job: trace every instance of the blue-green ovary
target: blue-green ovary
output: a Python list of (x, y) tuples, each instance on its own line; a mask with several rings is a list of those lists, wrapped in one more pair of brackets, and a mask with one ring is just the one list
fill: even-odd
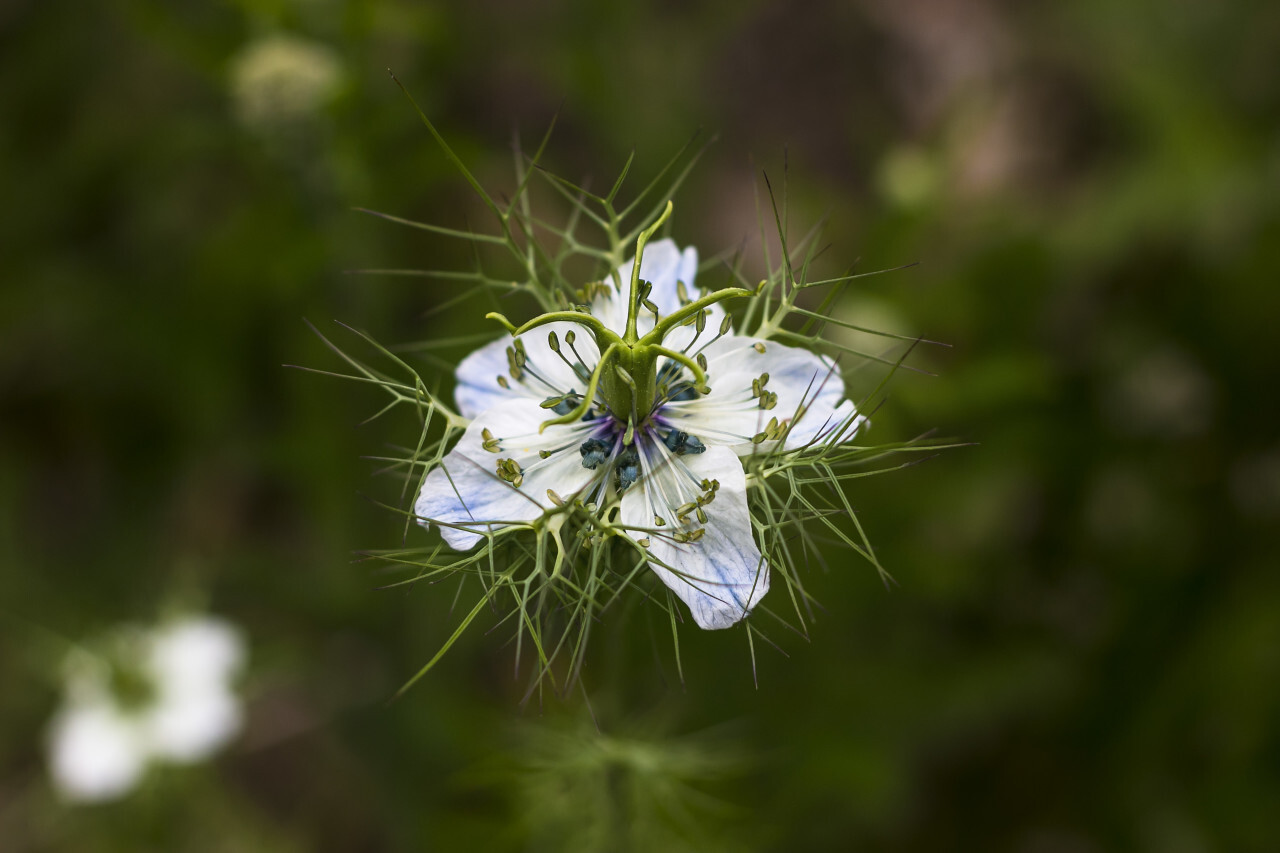
[(579, 447), (583, 467), (593, 470), (608, 460), (611, 445), (600, 438), (590, 438)]

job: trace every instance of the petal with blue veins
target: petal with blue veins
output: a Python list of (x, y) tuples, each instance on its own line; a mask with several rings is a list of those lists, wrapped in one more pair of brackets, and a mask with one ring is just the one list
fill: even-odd
[[(549, 488), (565, 500), (571, 500), (600, 474), (581, 465), (580, 445), (599, 429), (597, 421), (551, 426), (539, 434), (539, 424), (554, 416), (531, 398), (509, 400), (476, 416), (454, 448), (425, 478), (414, 506), (421, 524), (438, 523), (445, 542), (456, 550), (470, 550), (488, 531), (536, 519), (555, 505), (546, 492)], [(515, 461), (523, 475), (518, 487), (498, 476), (497, 463), (507, 458)], [(497, 440), (497, 453), (486, 449), (485, 430)], [(548, 458), (542, 458), (539, 451), (549, 451)]]
[[(745, 476), (741, 462), (728, 447), (709, 447), (705, 453), (675, 459), (652, 445), (640, 454), (645, 468), (642, 482), (624, 493), (621, 503), (621, 523), (633, 528), (632, 537), (649, 539), (650, 568), (689, 608), (695, 623), (705, 629), (726, 629), (744, 618), (769, 589), (769, 568), (755, 543), (747, 503)], [(720, 484), (714, 500), (705, 506), (706, 523), (699, 523), (691, 513), (683, 523), (676, 520), (678, 506), (702, 491), (699, 485), (703, 480), (717, 480)], [(676, 534), (685, 536), (698, 529), (705, 531), (694, 541), (678, 541)], [(655, 516), (662, 518), (666, 524), (656, 527)]]

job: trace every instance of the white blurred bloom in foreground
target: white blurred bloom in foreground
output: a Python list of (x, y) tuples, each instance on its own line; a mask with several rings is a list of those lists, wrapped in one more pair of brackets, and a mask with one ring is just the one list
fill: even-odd
[(66, 696), (54, 718), (49, 737), (49, 766), (55, 787), (67, 800), (88, 802), (115, 799), (129, 792), (140, 780), (150, 762), (192, 763), (207, 757), (234, 737), (242, 725), (242, 705), (231, 684), (246, 657), (242, 632), (225, 621), (210, 617), (187, 617), (150, 630), (128, 629), (111, 638), (102, 657), (78, 649), (65, 662)]

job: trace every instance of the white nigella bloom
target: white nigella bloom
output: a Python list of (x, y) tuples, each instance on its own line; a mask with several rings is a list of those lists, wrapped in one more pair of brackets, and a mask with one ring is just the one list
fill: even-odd
[(735, 287), (702, 296), (695, 286), (697, 251), (664, 239), (644, 249), (654, 225), (639, 241), (640, 268), (625, 262), (611, 280), (587, 288), (588, 305), (543, 315), (516, 329), (500, 318), (512, 333), (474, 352), (458, 365), (456, 399), (460, 413), (471, 421), (460, 441), (423, 482), (414, 509), (421, 522), (438, 524), (447, 545), (461, 551), (472, 549), (489, 532), (546, 518), (553, 530), (565, 506), (581, 506), (646, 549), (650, 568), (689, 606), (696, 624), (707, 629), (727, 628), (746, 616), (769, 589), (769, 567), (755, 541), (747, 498), (747, 477), (742, 457), (758, 453), (787, 452), (812, 444), (848, 441), (866, 421), (844, 397), (844, 384), (832, 361), (806, 350), (735, 334), (721, 301), (751, 292)]
[(243, 664), (245, 649), (242, 634), (227, 622), (207, 616), (178, 620), (151, 631), (127, 630), (115, 635), (105, 658), (79, 649), (66, 659), (66, 697), (53, 721), (49, 739), (50, 772), (56, 788), (67, 800), (88, 802), (116, 799), (134, 788), (151, 762), (192, 763), (208, 757), (238, 732), (242, 722), (242, 705), (230, 682)]

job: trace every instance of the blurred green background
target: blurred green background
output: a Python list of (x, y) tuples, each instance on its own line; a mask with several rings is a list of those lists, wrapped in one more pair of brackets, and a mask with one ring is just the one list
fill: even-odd
[[(907, 0), (664, 3), (117, 0), (100, 4), (11, 0), (0, 7), (0, 259), (0, 845), (6, 850), (779, 850), (1244, 851), (1273, 849), (1280, 829), (1280, 446), (1275, 329), (1280, 303), (1280, 5), (1258, 2)], [(762, 168), (777, 182), (786, 152), (793, 231), (828, 217), (826, 271), (920, 265), (862, 281), (836, 309), (842, 319), (949, 342), (912, 359), (938, 376), (896, 375), (870, 437), (891, 442), (932, 429), (976, 444), (849, 490), (895, 587), (885, 590), (870, 567), (837, 554), (807, 582), (825, 606), (806, 640), (773, 635), (787, 656), (758, 645), (757, 690), (743, 631), (682, 635), (686, 686), (676, 680), (665, 624), (642, 609), (608, 612), (585, 677), (601, 736), (577, 696), (522, 704), (505, 635), (474, 630), (402, 701), (386, 701), (453, 630), (452, 586), (379, 592), (382, 577), (352, 553), (399, 544), (401, 522), (370, 500), (395, 500), (395, 488), (362, 458), (417, 437), (409, 420), (358, 425), (379, 403), (368, 390), (281, 367), (337, 367), (303, 318), (340, 337), (338, 319), (394, 344), (482, 326), (478, 318), (426, 314), (455, 292), (448, 284), (344, 274), (360, 267), (459, 268), (466, 247), (351, 211), (357, 205), (458, 228), (491, 226), (385, 72), (390, 66), (489, 188), (511, 189), (511, 133), (532, 144), (559, 111), (547, 163), (562, 176), (608, 185), (634, 147), (637, 189), (700, 127), (719, 135), (677, 199), (673, 235), (710, 256), (755, 235), (753, 193)], [(45, 771), (44, 731), (60, 699), (57, 637), (84, 640), (123, 622), (151, 623), (175, 602), (207, 609), (243, 625), (251, 644), (245, 732), (211, 764), (156, 771), (125, 801), (73, 809), (57, 799)]]

